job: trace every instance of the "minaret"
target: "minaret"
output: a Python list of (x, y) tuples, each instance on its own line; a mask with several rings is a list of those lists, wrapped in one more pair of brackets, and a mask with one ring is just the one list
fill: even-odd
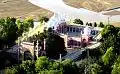
[(18, 63), (19, 65), (20, 57), (20, 38), (18, 38)]
[(44, 52), (46, 49), (46, 39), (44, 39)]
[(37, 39), (37, 50), (36, 55), (38, 60), (39, 54), (39, 43)]
[(68, 32), (65, 36), (64, 40), (65, 44), (66, 49), (68, 46)]
[(36, 41), (34, 41), (33, 44), (34, 45), (33, 50), (33, 60), (35, 60), (36, 52)]
[(81, 37), (85, 39), (85, 43), (89, 44), (89, 38), (91, 35), (91, 31), (90, 26), (89, 28), (88, 26), (84, 28), (84, 34), (82, 34), (83, 36)]

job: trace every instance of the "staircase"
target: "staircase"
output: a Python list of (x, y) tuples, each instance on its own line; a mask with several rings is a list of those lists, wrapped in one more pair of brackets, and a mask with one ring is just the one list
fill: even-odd
[(83, 54), (81, 53), (87, 49), (79, 49), (81, 50), (77, 50), (70, 52), (68, 52), (66, 56), (62, 57), (62, 59), (70, 59), (74, 61), (76, 61), (81, 58), (79, 57)]

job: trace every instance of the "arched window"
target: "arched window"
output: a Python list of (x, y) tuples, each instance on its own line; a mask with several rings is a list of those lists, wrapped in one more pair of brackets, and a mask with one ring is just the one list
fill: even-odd
[(84, 29), (81, 29), (81, 33), (84, 34)]
[(73, 40), (69, 40), (69, 45), (73, 45), (74, 41)]
[(70, 32), (72, 32), (72, 27), (70, 27)]
[(58, 24), (57, 29), (58, 33), (60, 30), (60, 26)]
[(86, 47), (87, 46), (86, 39), (83, 39), (82, 47)]
[(96, 31), (95, 31), (97, 35), (98, 33), (97, 29)]
[(82, 45), (80, 44), (82, 43), (78, 42), (78, 46)]
[(80, 34), (84, 34), (83, 28), (79, 28), (79, 30)]
[(69, 25), (67, 28), (67, 32), (69, 32)]
[(83, 39), (84, 44), (86, 41), (86, 39)]
[(54, 26), (51, 28), (55, 29)]
[(75, 28), (73, 28), (73, 32), (75, 32)]
[(95, 35), (95, 31), (93, 29), (91, 32), (92, 35)]
[(77, 41), (74, 41), (74, 45), (77, 46)]
[(76, 32), (79, 32), (79, 28), (76, 28)]

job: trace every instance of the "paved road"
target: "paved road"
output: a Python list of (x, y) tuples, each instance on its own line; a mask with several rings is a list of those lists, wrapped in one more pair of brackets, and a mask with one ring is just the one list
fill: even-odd
[[(99, 13), (87, 10), (82, 8), (78, 9), (67, 5), (62, 1), (64, 0), (30, 0), (28, 1), (35, 5), (43, 8), (51, 11), (55, 13), (60, 15), (61, 17), (61, 15), (66, 16), (69, 18), (79, 18), (85, 22), (94, 22), (96, 21), (101, 22), (99, 21), (107, 22), (108, 21), (108, 17), (110, 16), (104, 15), (101, 13)], [(114, 17), (114, 19), (111, 19), (113, 18), (110, 19), (114, 21), (115, 20), (115, 21), (118, 20), (120, 21), (120, 19), (115, 19), (115, 18), (120, 18), (120, 16), (116, 16), (118, 17)]]

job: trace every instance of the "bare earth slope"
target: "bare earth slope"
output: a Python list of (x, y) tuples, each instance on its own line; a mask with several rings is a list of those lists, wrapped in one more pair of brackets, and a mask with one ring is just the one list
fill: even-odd
[(80, 8), (81, 7), (91, 10), (99, 12), (110, 8), (119, 7), (120, 5), (120, 0), (64, 0), (66, 4), (70, 5), (74, 7)]
[(40, 15), (51, 16), (52, 14), (52, 13), (48, 11), (41, 8), (35, 6), (28, 2), (28, 0), (0, 0), (0, 17), (8, 17), (6, 16), (15, 17), (19, 17), (23, 18), (26, 17), (31, 16), (35, 18), (36, 18)]
[[(109, 9), (117, 7), (120, 7), (120, 0), (64, 0), (65, 3), (71, 6), (78, 8), (82, 7), (93, 11), (99, 12)], [(120, 27), (120, 22), (116, 22), (114, 23), (110, 23), (113, 25), (117, 27)], [(113, 12), (113, 14), (114, 14), (114, 13)], [(119, 12), (119, 14), (120, 14), (120, 13)]]

